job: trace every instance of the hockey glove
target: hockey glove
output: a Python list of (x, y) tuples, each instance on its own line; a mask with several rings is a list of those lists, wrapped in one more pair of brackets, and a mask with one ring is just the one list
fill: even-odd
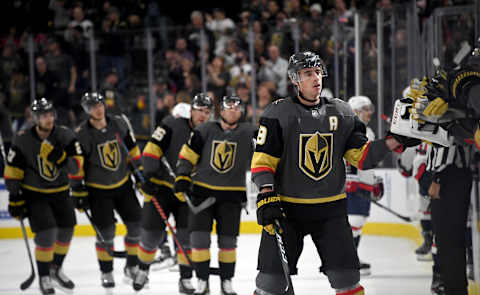
[(8, 211), (11, 216), (16, 219), (20, 220), (26, 217), (27, 215), (27, 209), (25, 200), (20, 196), (22, 195), (14, 195), (10, 194), (9, 198)]
[(401, 135), (396, 134), (391, 132), (392, 131), (388, 131), (387, 134), (386, 138), (392, 137), (403, 146), (403, 150), (406, 148), (416, 146), (420, 144), (421, 144), (422, 141), (420, 139), (412, 138)]
[(158, 185), (154, 183), (149, 180), (142, 185), (142, 186), (141, 190), (146, 194), (152, 196), (156, 196), (158, 192)]
[(188, 176), (182, 175), (180, 175), (176, 177), (174, 187), (174, 192), (177, 193), (187, 193), (187, 194), (191, 193), (192, 187), (192, 181), (190, 177)]
[(281, 219), (285, 217), (281, 204), (280, 197), (273, 191), (266, 192), (260, 193), (257, 196), (257, 220), (258, 224), (263, 226), (264, 230), (268, 232), (269, 234), (274, 235), (274, 231), (273, 226), (274, 220)]
[(82, 212), (90, 207), (89, 204), (89, 200), (88, 191), (84, 185), (76, 187), (72, 187), (72, 194), (71, 192), (74, 201), (74, 205), (76, 209)]
[(48, 140), (43, 140), (41, 146), (40, 151), (40, 155), (44, 158), (45, 158), (50, 162), (54, 163), (57, 165), (61, 165), (65, 163), (66, 157), (66, 153), (64, 149), (57, 145), (53, 146)]
[(424, 116), (430, 116), (436, 118), (438, 118), (445, 114), (448, 108), (449, 94), (449, 85), (446, 72), (443, 70), (439, 70), (434, 77), (430, 80), (426, 86), (427, 90), (425, 94), (429, 101), (430, 101), (423, 112)]

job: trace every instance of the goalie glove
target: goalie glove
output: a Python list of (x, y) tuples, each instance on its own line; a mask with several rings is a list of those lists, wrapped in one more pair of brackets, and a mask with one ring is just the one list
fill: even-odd
[(266, 192), (260, 192), (257, 196), (257, 221), (259, 225), (262, 225), (264, 230), (271, 235), (274, 235), (274, 231), (273, 224), (276, 219), (281, 219), (285, 217), (281, 203), (280, 198), (275, 191), (268, 191)]

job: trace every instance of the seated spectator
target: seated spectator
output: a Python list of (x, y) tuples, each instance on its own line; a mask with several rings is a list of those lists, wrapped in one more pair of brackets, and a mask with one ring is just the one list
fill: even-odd
[(161, 122), (166, 116), (170, 115), (173, 108), (176, 104), (176, 98), (175, 94), (171, 92), (167, 92), (162, 98), (157, 99), (156, 103), (155, 120), (157, 126), (161, 124)]
[(211, 63), (207, 65), (207, 89), (211, 90), (215, 94), (214, 97), (218, 99), (222, 99), (225, 94), (226, 96), (226, 88), (230, 81), (230, 76), (229, 72), (225, 70), (224, 65), (224, 59), (218, 56), (213, 59)]
[(228, 39), (228, 35), (235, 30), (235, 23), (231, 19), (226, 17), (225, 12), (222, 8), (215, 8), (213, 11), (213, 18), (210, 14), (206, 14), (206, 27), (214, 33), (215, 39), (215, 44), (214, 55), (221, 55), (225, 52), (226, 43)]
[(110, 113), (116, 114), (120, 114), (126, 112), (128, 107), (127, 103), (124, 98), (123, 93), (121, 93), (118, 87), (119, 83), (119, 78), (117, 73), (114, 68), (110, 73), (107, 74), (101, 85), (101, 92), (104, 93), (107, 108)]
[(85, 18), (83, 7), (79, 5), (76, 5), (73, 9), (72, 14), (74, 19), (70, 21), (68, 25), (67, 29), (65, 32), (65, 40), (69, 41), (69, 43), (72, 39), (73, 29), (78, 26), (82, 29), (81, 30), (83, 37), (88, 38), (90, 37), (90, 31), (93, 27), (93, 22)]
[(260, 63), (261, 65), (259, 73), (259, 79), (261, 82), (266, 81), (271, 81), (276, 83), (278, 95), (283, 97), (287, 96), (287, 83), (288, 85), (287, 75), (288, 61), (281, 57), (278, 47), (275, 45), (270, 45), (268, 49), (269, 58), (268, 60), (262, 57), (260, 59)]

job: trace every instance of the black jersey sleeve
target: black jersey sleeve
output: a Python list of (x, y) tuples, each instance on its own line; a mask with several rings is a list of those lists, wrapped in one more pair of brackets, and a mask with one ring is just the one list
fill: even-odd
[(21, 148), (18, 146), (15, 140), (9, 151), (7, 157), (7, 163), (4, 172), (5, 184), (7, 189), (10, 193), (14, 195), (18, 195), (20, 190), (21, 185), (20, 185), (24, 177), (24, 173), (27, 166), (27, 162), (25, 157), (22, 152)]
[(169, 148), (172, 136), (172, 130), (168, 125), (162, 124), (156, 127), (149, 140), (145, 146), (142, 153), (143, 159), (144, 174), (148, 180), (151, 175), (160, 169), (162, 169), (161, 163), (161, 159), (164, 155), (164, 151), (165, 151)]
[(186, 143), (182, 147), (179, 153), (179, 159), (177, 163), (177, 175), (190, 175), (193, 168), (198, 162), (204, 145), (204, 141), (202, 137), (202, 132), (197, 128), (191, 132), (190, 137)]

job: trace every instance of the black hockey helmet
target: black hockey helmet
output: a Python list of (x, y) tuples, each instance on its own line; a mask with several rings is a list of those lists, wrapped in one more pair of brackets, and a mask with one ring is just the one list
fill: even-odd
[(90, 108), (100, 103), (103, 103), (106, 107), (106, 104), (104, 96), (99, 93), (95, 92), (90, 92), (92, 93), (87, 92), (82, 96), (81, 101), (81, 105), (83, 109), (86, 113), (90, 113)]
[(208, 95), (204, 93), (197, 93), (192, 100), (191, 105), (192, 108), (194, 109), (207, 107), (207, 108), (211, 109), (213, 105), (212, 98)]
[(38, 123), (38, 120), (40, 115), (45, 113), (52, 112), (55, 114), (55, 110), (52, 103), (45, 98), (41, 98), (39, 99), (35, 99), (32, 103), (30, 107), (31, 114), (35, 122)]
[(325, 64), (321, 58), (316, 54), (310, 51), (305, 51), (303, 52), (295, 53), (290, 57), (288, 67), (287, 73), (289, 78), (293, 81), (299, 81), (298, 73), (301, 69), (317, 67), (321, 69), (322, 73), (322, 77), (328, 77), (327, 70)]
[(224, 96), (222, 100), (222, 102), (220, 106), (221, 110), (234, 108), (234, 107), (243, 105), (242, 104), (242, 102), (240, 98), (232, 95), (233, 96)]

